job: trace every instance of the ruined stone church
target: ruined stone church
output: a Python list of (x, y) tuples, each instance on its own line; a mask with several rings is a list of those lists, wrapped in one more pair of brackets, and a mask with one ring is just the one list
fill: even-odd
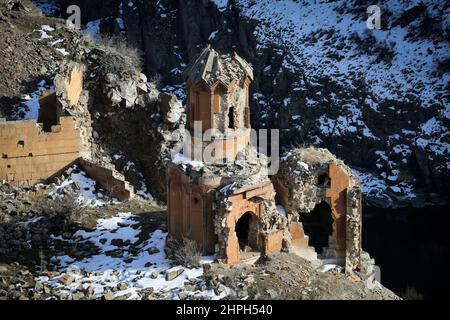
[[(215, 254), (218, 259), (229, 265), (235, 265), (262, 255), (283, 251), (293, 252), (307, 259), (340, 264), (348, 271), (360, 269), (361, 260), (361, 193), (358, 179), (347, 166), (325, 149), (309, 148), (292, 150), (281, 157), (279, 173), (273, 176), (268, 176), (268, 159), (250, 143), (250, 121), (249, 88), (253, 79), (252, 67), (235, 53), (231, 55), (223, 55), (208, 46), (192, 61), (185, 71), (187, 98), (187, 128), (191, 135), (191, 149), (203, 153), (213, 144), (212, 160), (207, 163), (197, 160), (195, 152), (178, 154), (167, 166), (167, 204), (169, 236), (178, 240), (185, 238), (194, 239), (205, 254)], [(203, 138), (207, 132), (208, 142)]]

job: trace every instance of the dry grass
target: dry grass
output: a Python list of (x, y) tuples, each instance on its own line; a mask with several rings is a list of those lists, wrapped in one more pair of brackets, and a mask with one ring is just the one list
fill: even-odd
[(150, 83), (151, 83), (156, 87), (154, 88), (160, 89), (162, 84), (162, 76), (159, 74), (155, 74), (148, 79)]
[(172, 239), (168, 239), (166, 245), (167, 252), (169, 257), (174, 264), (181, 265), (189, 268), (196, 267), (200, 267), (200, 261), (202, 254), (201, 250), (195, 241), (184, 237), (181, 241), (179, 241)]
[(424, 298), (422, 294), (420, 293), (413, 287), (408, 286), (403, 292), (402, 291), (401, 297), (406, 300), (423, 300)]
[(59, 217), (67, 223), (76, 222), (80, 219), (83, 210), (80, 205), (78, 198), (80, 193), (75, 192), (71, 192), (66, 194), (62, 196), (57, 196), (53, 199), (48, 197), (43, 199), (37, 204), (35, 208), (40, 214), (55, 217)]
[(120, 56), (124, 58), (128, 63), (130, 65), (139, 71), (142, 67), (143, 63), (142, 53), (140, 49), (128, 45), (126, 38), (119, 36), (113, 36), (103, 35), (95, 42), (108, 54), (115, 54)]

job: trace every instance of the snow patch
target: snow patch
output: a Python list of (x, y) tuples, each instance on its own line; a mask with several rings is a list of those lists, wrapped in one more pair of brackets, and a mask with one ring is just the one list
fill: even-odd
[[(52, 257), (52, 261), (59, 266), (57, 271), (64, 272), (62, 276), (51, 279), (42, 276), (37, 279), (51, 286), (67, 292), (70, 297), (80, 286), (84, 289), (92, 288), (96, 298), (100, 298), (105, 292), (118, 287), (119, 284), (125, 284), (125, 288), (114, 293), (115, 297), (126, 295), (128, 300), (135, 300), (142, 299), (140, 291), (151, 288), (155, 292), (160, 293), (171, 299), (179, 299), (179, 294), (182, 290), (191, 297), (203, 297), (209, 299), (222, 299), (233, 292), (228, 288), (218, 296), (212, 290), (202, 291), (198, 290), (188, 291), (184, 289), (184, 283), (191, 279), (202, 285), (205, 280), (197, 279), (203, 275), (203, 268), (188, 268), (181, 266), (172, 266), (167, 259), (164, 249), (167, 233), (160, 230), (156, 230), (148, 235), (143, 235), (137, 216), (130, 213), (119, 213), (116, 217), (105, 219), (99, 219), (96, 228), (91, 231), (81, 230), (75, 233), (73, 240), (65, 240), (59, 237), (52, 237), (53, 241), (75, 242), (81, 244), (90, 244), (99, 248), (97, 253), (78, 261), (66, 255)], [(182, 274), (170, 281), (165, 280), (165, 272), (183, 269)], [(59, 280), (63, 275), (69, 275), (74, 278), (74, 282), (64, 286)], [(212, 257), (204, 257), (200, 263), (212, 263)], [(132, 245), (135, 249), (132, 255), (129, 250)], [(117, 240), (120, 240), (123, 246), (117, 246)]]
[(84, 31), (85, 34), (87, 34), (94, 40), (98, 39), (98, 38), (100, 34), (100, 27), (101, 19), (99, 19), (97, 20), (91, 21), (86, 24), (86, 28)]
[(41, 29), (33, 30), (35, 32), (39, 32), (41, 34), (40, 39), (41, 40), (45, 39), (49, 39), (53, 37), (47, 34), (49, 33), (46, 32), (51, 32), (55, 30), (54, 28), (49, 26), (50, 25), (43, 25), (42, 24)]
[(51, 0), (33, 0), (33, 2), (36, 6), (36, 7), (40, 9), (45, 16), (49, 17), (53, 17), (55, 14), (58, 9), (59, 11), (59, 7), (55, 1)]
[(80, 191), (80, 195), (78, 199), (81, 205), (93, 207), (103, 206), (109, 202), (118, 202), (114, 198), (109, 201), (106, 200), (107, 198), (100, 187), (98, 187), (96, 181), (88, 177), (84, 171), (78, 169), (76, 165), (72, 167), (73, 171), (66, 180), (65, 180), (52, 191), (49, 195), (59, 195), (63, 189), (77, 187)]
[(42, 80), (37, 84), (37, 89), (33, 92), (24, 96), (22, 101), (18, 109), (13, 116), (14, 120), (37, 120), (39, 115), (39, 108), (40, 110), (39, 100), (42, 95), (45, 91), (51, 91), (54, 89), (53, 85), (47, 84), (46, 80)]
[(69, 54), (69, 52), (64, 48), (59, 48), (55, 49), (55, 50), (64, 56), (70, 55)]
[(209, 42), (210, 41), (214, 40), (218, 33), (218, 31), (213, 31), (215, 32), (212, 32), (208, 38)]
[(282, 205), (277, 205), (276, 207), (278, 211), (279, 214), (284, 217), (288, 217), (287, 216), (285, 209)]
[(228, 5), (228, 0), (212, 0), (213, 4), (214, 2), (218, 9), (218, 10), (222, 12), (225, 11)]
[(190, 166), (197, 170), (202, 168), (204, 167), (204, 163), (200, 161), (195, 160), (191, 160), (190, 158), (185, 157), (185, 155), (180, 153), (178, 153), (173, 157), (172, 162), (176, 164), (181, 164), (185, 169), (185, 166)]

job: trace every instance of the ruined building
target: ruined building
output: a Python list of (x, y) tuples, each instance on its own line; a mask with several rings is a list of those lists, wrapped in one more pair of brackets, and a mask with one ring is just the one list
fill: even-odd
[[(195, 58), (185, 71), (187, 98), (188, 127), (190, 139), (187, 149), (176, 155), (167, 167), (167, 195), (169, 236), (180, 241), (185, 237), (195, 240), (206, 254), (215, 254), (218, 259), (232, 266), (253, 257), (283, 250), (290, 251), (312, 260), (319, 258), (345, 265), (348, 271), (360, 268), (361, 245), (360, 241), (361, 213), (359, 182), (350, 169), (326, 150), (313, 148), (296, 150), (282, 158), (279, 175), (268, 178), (268, 159), (257, 151), (250, 141), (249, 87), (253, 78), (252, 68), (238, 55), (221, 55), (208, 46)], [(204, 160), (205, 154), (209, 156), (208, 161)]]
[[(217, 253), (220, 258), (230, 265), (239, 263), (243, 255), (258, 251), (268, 253), (282, 250), (283, 221), (276, 208), (275, 201), (275, 192), (268, 176), (264, 157), (259, 157), (255, 149), (249, 144), (250, 136), (249, 105), (249, 86), (253, 78), (252, 68), (236, 54), (232, 56), (222, 56), (208, 46), (200, 54), (187, 68), (185, 72), (188, 96), (188, 128), (191, 134), (193, 149), (197, 148), (202, 155), (212, 144), (211, 161), (207, 164), (189, 157), (185, 154), (177, 155), (167, 168), (168, 204), (168, 223), (170, 235), (176, 239), (187, 237), (195, 240), (207, 254)], [(201, 128), (195, 132), (195, 121), (201, 121)], [(202, 136), (208, 132), (209, 142), (202, 141)], [(195, 159), (200, 159), (196, 151), (193, 151)]]
[(129, 199), (133, 194), (133, 187), (112, 167), (106, 167), (97, 163), (91, 159), (89, 139), (92, 134), (90, 114), (80, 106), (83, 89), (84, 66), (71, 61), (67, 66), (61, 66), (61, 72), (55, 76), (54, 89), (43, 93), (39, 100), (39, 114), (37, 120), (26, 120), (8, 121), (0, 118), (0, 183), (6, 182), (18, 186), (30, 186), (58, 175), (68, 167), (77, 164), (93, 179), (114, 196), (121, 200)]
[[(44, 92), (39, 101), (39, 116), (37, 120), (1, 121), (0, 126), (0, 181), (4, 181), (21, 186), (28, 186), (49, 178), (78, 159), (82, 152), (82, 145), (80, 133), (76, 128), (75, 119), (65, 112), (55, 90)], [(73, 65), (70, 72), (62, 81), (58, 90), (64, 91), (67, 102), (71, 105), (76, 105), (82, 90), (83, 76), (83, 68), (78, 65)]]
[(345, 266), (346, 270), (360, 269), (362, 252), (361, 245), (361, 193), (358, 177), (346, 165), (327, 150), (310, 147), (291, 150), (281, 158), (280, 169), (272, 179), (277, 195), (277, 203), (281, 205), (286, 212), (288, 229), (291, 239), (291, 249), (300, 255), (313, 260), (319, 258), (324, 262), (339, 264)]

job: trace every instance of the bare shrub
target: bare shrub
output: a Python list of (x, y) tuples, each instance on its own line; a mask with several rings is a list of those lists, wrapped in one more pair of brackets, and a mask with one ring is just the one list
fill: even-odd
[(78, 199), (80, 194), (76, 192), (71, 192), (63, 195), (57, 195), (51, 198), (49, 197), (43, 199), (37, 204), (35, 208), (40, 214), (54, 217), (58, 217), (66, 223), (70, 223), (78, 221), (81, 218), (82, 208)]
[(88, 44), (90, 45), (94, 43), (95, 41), (91, 35), (91, 34), (87, 32), (83, 32), (82, 34), (81, 32), (81, 41), (85, 43), (85, 45)]
[(194, 267), (200, 267), (200, 261), (202, 254), (201, 250), (195, 241), (184, 237), (180, 242), (174, 239), (168, 239), (166, 243), (166, 248), (168, 255), (169, 259), (174, 263), (180, 265), (191, 268)]
[(113, 36), (103, 35), (98, 38), (97, 44), (101, 47), (106, 51), (106, 53), (119, 55), (126, 59), (129, 64), (133, 67), (139, 70), (142, 68), (143, 61), (142, 54), (141, 50), (135, 47), (129, 46), (126, 39), (122, 36)]
[(404, 292), (402, 292), (401, 297), (406, 300), (423, 300), (424, 298), (422, 294), (420, 293), (413, 287), (408, 286)]

